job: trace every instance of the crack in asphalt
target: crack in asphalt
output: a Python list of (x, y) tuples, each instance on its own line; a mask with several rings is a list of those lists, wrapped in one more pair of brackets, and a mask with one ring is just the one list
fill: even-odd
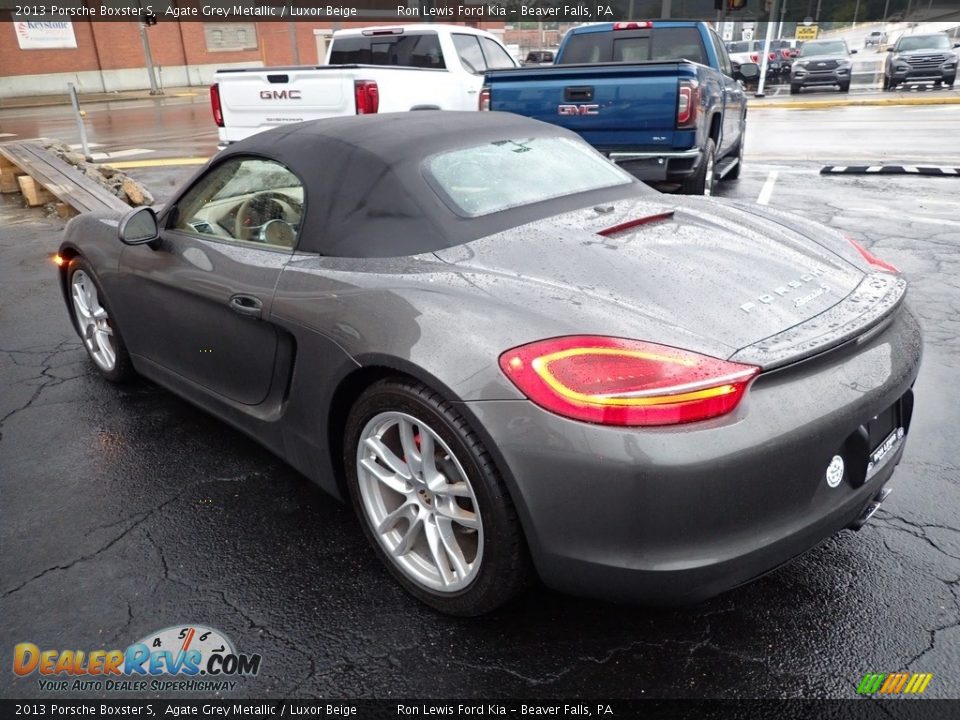
[(9, 355), (16, 353), (43, 355), (40, 365), (40, 372), (36, 376), (22, 380), (14, 384), (24, 384), (31, 380), (37, 380), (47, 378), (46, 382), (41, 382), (34, 390), (31, 396), (26, 403), (8, 412), (0, 418), (0, 441), (3, 437), (2, 428), (7, 421), (15, 415), (31, 407), (37, 400), (45, 389), (56, 386), (75, 378), (61, 378), (49, 374), (55, 369), (50, 363), (53, 358), (66, 351), (81, 347), (80, 343), (68, 339), (62, 341), (51, 349), (32, 351), (21, 351), (2, 349), (0, 351)]
[(70, 569), (78, 564), (94, 558), (108, 550), (156, 514), (162, 512), (164, 508), (179, 500), (189, 492), (199, 487), (213, 483), (226, 482), (234, 482), (230, 479), (224, 480), (217, 478), (213, 478), (195, 482), (183, 487), (180, 491), (150, 509), (119, 521), (92, 529), (90, 533), (114, 527), (125, 522), (131, 522), (121, 533), (107, 542), (95, 551), (81, 556), (65, 564), (54, 565), (43, 570), (27, 580), (12, 588), (3, 592), (0, 597), (7, 597), (16, 593), (37, 580), (52, 572)]

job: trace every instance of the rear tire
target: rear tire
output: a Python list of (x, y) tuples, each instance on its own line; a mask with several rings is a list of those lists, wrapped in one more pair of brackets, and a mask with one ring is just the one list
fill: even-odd
[(738, 141), (737, 154), (738, 161), (734, 168), (730, 170), (724, 178), (724, 179), (737, 180), (740, 176), (743, 163), (745, 136), (746, 126), (744, 122), (740, 138)]
[(716, 147), (712, 138), (708, 138), (706, 143), (701, 161), (695, 173), (681, 183), (680, 192), (687, 195), (712, 195), (715, 186), (716, 176), (715, 164), (716, 160)]
[(100, 284), (90, 264), (82, 256), (77, 256), (70, 262), (67, 272), (67, 287), (71, 305), (71, 314), (75, 328), (83, 342), (88, 355), (101, 375), (110, 382), (121, 383), (133, 378), (135, 373), (123, 339), (113, 319), (113, 313)]
[(415, 381), (398, 379), (375, 382), (358, 399), (348, 414), (343, 452), (349, 495), (368, 541), (394, 578), (411, 594), (436, 610), (452, 615), (475, 616), (495, 610), (525, 589), (532, 577), (526, 545), (516, 510), (492, 459), (480, 439), (454, 407), (435, 392)]

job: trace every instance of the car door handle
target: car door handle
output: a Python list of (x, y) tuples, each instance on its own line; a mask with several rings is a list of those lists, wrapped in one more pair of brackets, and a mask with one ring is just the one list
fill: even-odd
[(238, 294), (232, 296), (229, 301), (230, 308), (235, 312), (246, 317), (260, 319), (262, 314), (262, 301), (258, 298), (248, 295)]

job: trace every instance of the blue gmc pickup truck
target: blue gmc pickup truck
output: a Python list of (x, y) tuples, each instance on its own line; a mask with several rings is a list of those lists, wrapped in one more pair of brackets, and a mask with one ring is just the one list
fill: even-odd
[(552, 66), (488, 72), (481, 98), (481, 109), (511, 112), (563, 126), (580, 134), (586, 141), (641, 180), (679, 185), (682, 193), (711, 195), (717, 179), (738, 177), (742, 161), (747, 107), (742, 81), (754, 78), (760, 73), (756, 63), (732, 64), (722, 41), (708, 23), (674, 21), (633, 21), (584, 25), (567, 32)]

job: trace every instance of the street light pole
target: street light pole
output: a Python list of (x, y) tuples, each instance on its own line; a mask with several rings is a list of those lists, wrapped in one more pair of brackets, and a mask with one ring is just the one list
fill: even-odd
[(853, 25), (854, 28), (856, 26), (859, 9), (860, 1), (861, 0), (857, 0), (856, 2), (852, 25)]

